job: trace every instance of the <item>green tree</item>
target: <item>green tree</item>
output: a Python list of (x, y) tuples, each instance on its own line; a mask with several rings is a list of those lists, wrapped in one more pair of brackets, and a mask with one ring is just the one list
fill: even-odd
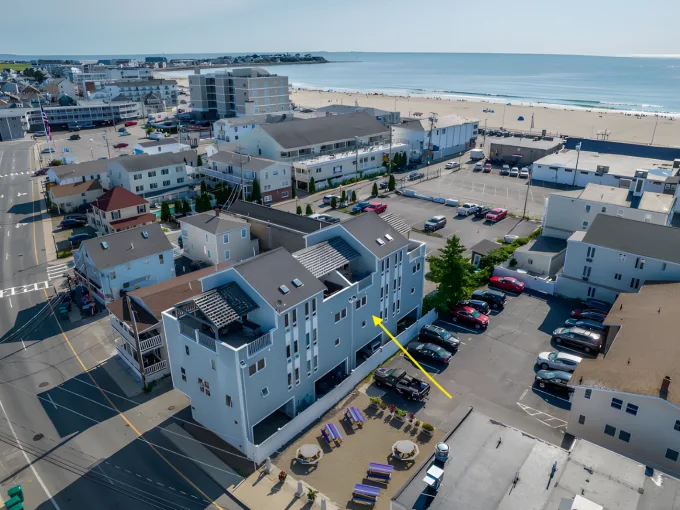
[(394, 191), (396, 187), (396, 180), (394, 174), (390, 174), (388, 184), (388, 190), (390, 191)]
[(150, 126), (146, 126), (145, 130), (146, 132), (147, 138), (149, 134), (151, 134), (154, 130), (154, 128)]
[(202, 181), (200, 187), (201, 194), (203, 194), (207, 193), (207, 185), (205, 181)]
[(357, 202), (356, 193), (353, 189), (351, 192), (351, 202)]
[(163, 201), (161, 205), (161, 220), (164, 221), (168, 221), (170, 217), (170, 210), (169, 205), (167, 202)]
[(305, 213), (306, 215), (310, 215), (313, 214), (313, 210), (310, 204), (307, 204), (306, 207)]
[(472, 282), (473, 267), (463, 256), (466, 250), (458, 237), (454, 235), (448, 239), (439, 256), (431, 256), (427, 259), (430, 264), (430, 272), (428, 279), (438, 284), (435, 305), (441, 312), (447, 312), (457, 303), (468, 296), (470, 291), (470, 286)]
[(186, 215), (188, 213), (192, 211), (190, 202), (187, 200), (183, 200), (182, 203), (182, 208), (181, 212)]
[(333, 196), (331, 200), (331, 204), (330, 204), (332, 209), (336, 209), (337, 207), (337, 197), (335, 196)]
[(61, 166), (62, 164), (62, 160), (60, 159), (54, 159), (48, 163), (49, 168), (50, 167), (57, 166)]
[(197, 212), (199, 213), (207, 211), (211, 209), (210, 197), (207, 193), (203, 193), (197, 197), (195, 207)]
[(343, 189), (341, 195), (341, 202), (345, 202), (347, 199), (347, 195), (346, 190)]
[(328, 178), (327, 181), (327, 187), (330, 189), (332, 189), (334, 185), (332, 178)]
[(398, 152), (396, 153), (395, 153), (392, 159), (391, 166), (392, 169), (396, 169), (399, 167), (400, 157)]
[(261, 203), (262, 198), (259, 181), (257, 179), (253, 180), (251, 197), (250, 200), (253, 201), (257, 202), (258, 204)]
[(377, 183), (374, 182), (372, 189), (371, 195), (374, 197), (377, 197), (378, 193), (378, 188)]
[(182, 209), (182, 204), (181, 200), (177, 199), (174, 203), (174, 212), (177, 213), (181, 213)]
[(202, 166), (202, 157), (201, 155), (197, 155), (197, 162), (196, 166), (198, 167)]
[(309, 182), (309, 193), (311, 194), (315, 194), (316, 192), (315, 180), (314, 177), (312, 177)]
[(298, 215), (302, 215), (302, 208), (299, 204), (296, 209), (296, 214)]

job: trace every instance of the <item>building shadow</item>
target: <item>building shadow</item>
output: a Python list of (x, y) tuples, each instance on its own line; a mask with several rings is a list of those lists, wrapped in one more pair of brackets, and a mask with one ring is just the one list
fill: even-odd
[(7, 211), (8, 213), (20, 215), (33, 215), (29, 217), (22, 219), (20, 223), (29, 223), (35, 221), (40, 221), (41, 217), (40, 210), (41, 212), (40, 200), (35, 200), (33, 201), (25, 202), (12, 205)]

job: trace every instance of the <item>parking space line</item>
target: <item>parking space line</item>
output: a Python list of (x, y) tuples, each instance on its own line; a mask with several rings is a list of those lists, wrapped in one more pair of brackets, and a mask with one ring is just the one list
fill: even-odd
[[(517, 402), (517, 405), (530, 416), (533, 417), (538, 421), (549, 427), (557, 429), (567, 426), (568, 422), (562, 419), (553, 416), (541, 411), (534, 409), (519, 402)], [(560, 422), (556, 425), (547, 422), (554, 421)], [(544, 416), (547, 418), (537, 418), (537, 416)]]

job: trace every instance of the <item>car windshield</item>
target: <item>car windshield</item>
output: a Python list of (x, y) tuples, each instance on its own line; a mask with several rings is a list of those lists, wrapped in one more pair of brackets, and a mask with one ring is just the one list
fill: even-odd
[(475, 318), (479, 318), (481, 315), (481, 313), (475, 310), (472, 310), (470, 314), (470, 316), (474, 317)]
[(429, 218), (428, 223), (437, 223), (439, 221), (438, 218), (434, 217), (430, 219)]
[(557, 359), (558, 354), (556, 353), (550, 353), (548, 357), (549, 360), (554, 361), (556, 359)]
[(447, 331), (441, 331), (440, 333), (440, 337), (444, 340), (448, 340), (450, 339), (452, 335)]
[(445, 357), (447, 353), (443, 348), (439, 347), (436, 347), (431, 350), (435, 353), (435, 354), (441, 357)]

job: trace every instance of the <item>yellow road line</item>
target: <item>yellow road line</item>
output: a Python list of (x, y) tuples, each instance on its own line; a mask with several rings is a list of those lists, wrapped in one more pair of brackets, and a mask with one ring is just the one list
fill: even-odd
[(388, 335), (390, 339), (396, 343), (396, 344), (401, 350), (430, 381), (449, 398), (452, 399), (452, 397), (428, 372), (424, 370), (421, 366), (412, 356), (400, 343), (386, 328), (382, 323), (382, 319), (373, 315), (374, 326), (380, 326), (384, 332)]
[(31, 181), (31, 193), (32, 209), (33, 223), (32, 221), (33, 229), (33, 235), (34, 247), (35, 263), (38, 267), (38, 259), (36, 239), (36, 230), (35, 223), (36, 225), (35, 216), (35, 212), (34, 189), (34, 181)]

